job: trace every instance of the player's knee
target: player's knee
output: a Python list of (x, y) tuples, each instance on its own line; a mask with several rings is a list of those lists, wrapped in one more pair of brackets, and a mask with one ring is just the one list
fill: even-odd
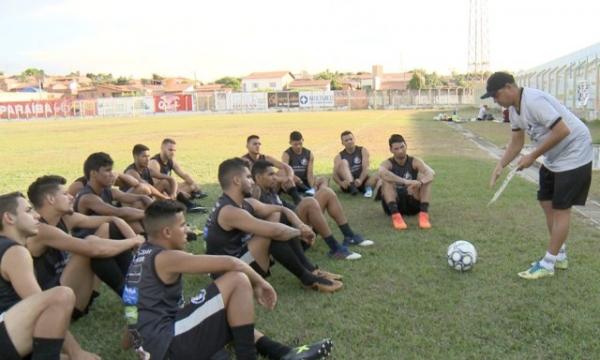
[(68, 287), (64, 286), (58, 286), (49, 290), (50, 301), (53, 305), (58, 306), (65, 309), (71, 309), (74, 307), (76, 298), (74, 293), (72, 289)]
[(251, 283), (247, 275), (242, 272), (238, 271), (230, 271), (223, 275), (224, 280), (231, 284), (233, 288), (238, 289), (252, 289)]

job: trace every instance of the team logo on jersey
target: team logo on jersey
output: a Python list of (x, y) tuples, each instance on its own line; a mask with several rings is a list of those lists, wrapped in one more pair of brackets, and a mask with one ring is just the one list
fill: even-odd
[(308, 162), (309, 161), (305, 158), (304, 157), (301, 161), (301, 165), (306, 166)]
[(204, 302), (206, 298), (206, 290), (204, 289), (202, 289), (199, 294), (194, 297), (193, 296), (190, 300), (190, 302), (196, 305), (200, 305), (200, 304), (204, 303)]
[(125, 286), (122, 297), (123, 301), (125, 305), (136, 305), (138, 301), (138, 288), (134, 287)]
[(412, 180), (412, 175), (411, 173), (407, 171), (404, 175), (403, 178), (407, 180)]
[(361, 161), (360, 157), (356, 156), (355, 158), (354, 156), (353, 163), (356, 164), (360, 164), (361, 162)]

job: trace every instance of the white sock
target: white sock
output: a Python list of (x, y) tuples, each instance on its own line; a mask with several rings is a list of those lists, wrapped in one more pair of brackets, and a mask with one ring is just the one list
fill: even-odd
[(546, 269), (552, 271), (554, 271), (554, 266), (557, 259), (557, 256), (552, 254), (548, 252), (546, 252), (546, 254), (542, 260), (540, 261), (540, 265)]
[(563, 261), (567, 259), (566, 244), (563, 244), (561, 247), (557, 256), (557, 260), (559, 261)]

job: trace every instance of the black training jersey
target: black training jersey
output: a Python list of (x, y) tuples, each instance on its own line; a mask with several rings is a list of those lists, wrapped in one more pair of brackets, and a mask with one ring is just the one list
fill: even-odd
[(307, 149), (303, 148), (300, 154), (295, 153), (291, 147), (285, 150), (289, 157), (288, 165), (292, 167), (295, 175), (308, 185), (307, 175), (311, 152)]
[[(408, 155), (404, 165), (401, 165), (392, 157), (387, 160), (392, 164), (391, 172), (400, 177), (407, 180), (416, 180), (418, 175), (418, 170), (413, 168), (413, 157), (409, 156)], [(398, 187), (402, 187), (405, 185), (397, 184)]]
[(173, 284), (166, 284), (158, 277), (155, 266), (155, 256), (166, 249), (146, 241), (140, 248), (131, 263), (126, 278), (125, 286), (122, 297), (125, 307), (125, 313), (129, 327), (136, 330), (141, 335), (143, 348), (150, 353), (152, 359), (164, 359), (175, 332), (174, 325), (177, 311), (184, 306), (181, 274)]
[[(155, 185), (154, 184), (152, 177), (151, 177), (149, 168), (145, 168), (140, 171), (136, 168), (134, 163), (131, 163), (124, 171), (126, 174), (129, 170), (133, 170), (139, 174), (140, 178), (146, 182), (151, 185)], [(120, 190), (124, 192), (128, 191), (128, 190), (132, 187), (127, 184), (123, 184), (120, 188)]]
[[(218, 217), (223, 207), (230, 206), (239, 207), (228, 195), (222, 194), (217, 201), (207, 221), (205, 229), (206, 250), (206, 254), (213, 255), (222, 255), (239, 256), (243, 246), (253, 235), (249, 234), (237, 229), (226, 231), (218, 224)], [(254, 217), (254, 208), (247, 202), (243, 201), (241, 208), (247, 211)]]
[[(39, 256), (33, 258), (34, 268), (39, 285), (44, 290), (60, 285), (60, 278), (69, 260), (69, 254), (68, 252), (49, 247), (46, 247), (46, 250)], [(69, 231), (62, 217), (56, 227), (69, 235)], [(40, 217), (40, 222), (47, 224), (46, 220)]]
[[(14, 288), (10, 282), (5, 280), (1, 275), (0, 278), (0, 314), (4, 313), (8, 309), (21, 300), (20, 296), (16, 292)], [(3, 236), (0, 236), (0, 263), (5, 253), (10, 247), (15, 246), (23, 246), (15, 241)]]
[[(82, 196), (89, 194), (93, 194), (98, 196), (106, 203), (112, 205), (113, 198), (112, 195), (112, 191), (110, 187), (105, 188), (99, 193), (101, 194), (96, 194), (89, 184), (84, 186), (84, 187), (77, 195), (74, 202), (74, 211), (82, 213), (79, 209), (79, 202)], [(100, 215), (88, 209), (83, 215)]]
[(150, 159), (155, 160), (159, 163), (160, 167), (160, 173), (170, 176), (173, 168), (173, 160), (169, 159), (168, 159), (166, 163), (163, 162), (160, 156), (160, 154), (157, 154)]
[(355, 146), (355, 149), (353, 153), (349, 153), (344, 149), (339, 153), (341, 158), (347, 160), (350, 167), (351, 174), (355, 179), (361, 176), (362, 170), (362, 146)]
[(255, 162), (259, 160), (266, 160), (266, 156), (262, 154), (260, 155), (259, 156), (257, 160), (254, 160), (248, 153), (244, 155), (243, 154), (242, 158), (247, 164), (250, 169), (251, 170)]

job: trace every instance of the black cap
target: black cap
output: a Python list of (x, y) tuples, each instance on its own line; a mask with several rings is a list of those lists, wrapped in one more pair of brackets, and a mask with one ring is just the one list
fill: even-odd
[(504, 72), (495, 72), (487, 79), (486, 93), (479, 98), (484, 99), (490, 97), (494, 97), (497, 91), (501, 89), (507, 84), (514, 84), (515, 82), (514, 78), (511, 74)]

